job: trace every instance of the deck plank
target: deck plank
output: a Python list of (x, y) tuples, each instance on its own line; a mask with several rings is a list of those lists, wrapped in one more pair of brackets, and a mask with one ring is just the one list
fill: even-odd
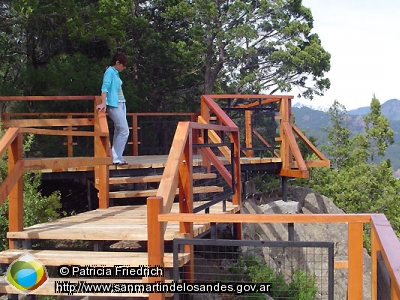
[[(89, 284), (93, 283), (97, 284), (106, 282), (112, 284), (127, 284), (125, 285), (134, 284), (140, 284), (145, 282), (139, 279), (134, 279), (130, 278), (126, 279), (119, 279), (81, 278), (49, 278), (41, 287), (29, 294), (36, 295), (66, 296), (71, 296), (71, 294), (65, 293), (56, 293), (55, 289), (56, 281), (67, 281), (72, 284), (79, 284), (79, 282), (85, 282), (85, 284), (89, 283)], [(119, 293), (73, 293), (74, 296), (87, 296), (112, 297), (134, 297), (147, 298), (150, 294), (142, 293), (123, 293), (117, 292)], [(5, 294), (22, 294), (26, 295), (26, 293), (19, 291), (19, 292), (6, 281), (3, 275), (0, 279), (0, 293)], [(173, 294), (168, 293), (164, 295), (167, 297), (171, 297)]]
[[(164, 168), (167, 160), (168, 155), (148, 155), (146, 156), (124, 156), (125, 159), (128, 163), (128, 165), (124, 166), (109, 165), (109, 170), (139, 169), (160, 169)], [(255, 157), (251, 158), (241, 157), (240, 160), (241, 165), (252, 164), (256, 164), (275, 163), (283, 161), (281, 158), (272, 157), (268, 158), (263, 158)], [(42, 170), (42, 173), (63, 172), (93, 171), (95, 169), (92, 167), (80, 167), (78, 168), (61, 169), (54, 170), (50, 169), (46, 169)], [(196, 166), (201, 166), (202, 164), (200, 158), (194, 158), (193, 165)], [(219, 158), (224, 164), (228, 164), (228, 160), (224, 157)], [(40, 160), (38, 159), (32, 158), (31, 160)]]
[[(97, 240), (102, 241), (106, 240), (117, 241), (129, 240), (138, 241), (143, 241), (147, 240), (147, 209), (146, 205), (138, 205), (134, 206), (117, 206), (106, 209), (99, 209), (60, 219), (45, 223), (37, 224), (29, 227), (20, 232), (8, 232), (6, 237), (17, 239), (44, 239), (67, 240)], [(165, 234), (165, 240), (172, 240), (175, 238), (181, 238), (186, 236), (179, 232), (179, 222), (169, 222)], [(194, 223), (194, 234), (197, 235), (204, 232), (209, 228), (209, 224), (205, 223)], [(227, 211), (224, 213), (234, 213), (239, 210), (238, 206), (232, 204), (227, 201)], [(210, 208), (210, 213), (222, 213), (222, 203), (218, 203)], [(174, 203), (171, 212), (179, 212), (179, 208), (178, 203)], [(198, 206), (204, 204), (204, 201), (194, 203)], [(200, 215), (205, 212), (199, 212)]]
[[(39, 261), (46, 266), (75, 265), (83, 266), (88, 265), (94, 266), (99, 265), (107, 267), (113, 267), (116, 265), (133, 266), (131, 267), (148, 266), (148, 257), (147, 252), (130, 252), (122, 251), (118, 252), (104, 251), (93, 252), (93, 251), (49, 250), (32, 250), (11, 249), (0, 252), (0, 263), (7, 264), (11, 263), (22, 255), (28, 252), (36, 258)], [(164, 268), (173, 268), (173, 253), (166, 253), (164, 257)], [(185, 253), (179, 253), (179, 266), (183, 266), (189, 259), (189, 254)]]

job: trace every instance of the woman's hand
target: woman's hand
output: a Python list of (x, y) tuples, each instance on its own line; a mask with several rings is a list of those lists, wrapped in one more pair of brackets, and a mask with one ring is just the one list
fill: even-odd
[(100, 112), (104, 110), (104, 112), (106, 108), (106, 104), (102, 104), (104, 103), (100, 104), (96, 106), (96, 109)]

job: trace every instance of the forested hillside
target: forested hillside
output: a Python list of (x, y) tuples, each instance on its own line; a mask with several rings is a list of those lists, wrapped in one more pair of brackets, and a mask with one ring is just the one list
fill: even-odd
[[(295, 116), (295, 121), (298, 127), (306, 132), (306, 136), (312, 136), (316, 138), (316, 143), (319, 147), (327, 143), (327, 137), (328, 131), (323, 128), (330, 127), (330, 121), (328, 113), (306, 107), (294, 107), (293, 112)], [(379, 158), (379, 161), (389, 159), (393, 167), (395, 176), (400, 178), (400, 158), (398, 154), (400, 150), (400, 100), (395, 99), (391, 99), (382, 104), (382, 115), (386, 117), (389, 121), (390, 127), (394, 132), (394, 143), (387, 148), (384, 156)], [(349, 111), (348, 110), (345, 120), (345, 125), (350, 131), (353, 136), (356, 134), (364, 132), (363, 124), (363, 117), (370, 112), (370, 107), (364, 107)]]

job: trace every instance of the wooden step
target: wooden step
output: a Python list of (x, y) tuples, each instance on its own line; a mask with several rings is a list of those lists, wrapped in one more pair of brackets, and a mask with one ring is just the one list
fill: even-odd
[[(68, 284), (77, 284), (75, 285), (83, 284), (87, 287), (87, 284), (102, 284), (107, 283), (117, 285), (122, 289), (121, 285), (125, 285), (127, 288), (130, 284), (132, 289), (134, 285), (140, 285), (145, 283), (139, 279), (138, 280), (130, 278), (125, 279), (91, 278), (49, 278), (46, 282), (36, 290), (29, 294), (36, 295), (66, 296), (72, 296), (71, 294), (65, 293), (57, 293), (55, 288), (57, 283), (55, 282), (68, 282)], [(95, 292), (91, 293), (73, 293), (73, 296), (92, 296), (108, 298), (113, 297), (137, 297), (146, 298), (150, 295), (146, 293), (132, 293), (126, 292), (122, 293), (118, 292), (112, 293), (104, 293)], [(6, 281), (4, 276), (0, 276), (0, 294), (22, 294), (26, 295), (26, 293), (17, 290)], [(167, 297), (171, 297), (174, 295), (171, 293), (164, 295)], [(166, 281), (167, 283), (171, 283), (171, 281)]]
[[(116, 265), (122, 265), (135, 267), (148, 265), (148, 256), (147, 252), (130, 252), (88, 251), (56, 250), (33, 250), (9, 249), (4, 251), (0, 252), (0, 263), (5, 264), (10, 264), (24, 254), (29, 253), (36, 259), (46, 266), (75, 265), (83, 266), (88, 265), (94, 266), (99, 265), (107, 267), (112, 267)], [(173, 268), (173, 253), (165, 253), (164, 258), (164, 268)], [(180, 253), (178, 265), (181, 267), (189, 261), (189, 254)]]
[[(109, 194), (109, 198), (128, 198), (143, 197), (147, 197), (156, 196), (158, 190), (156, 189), (150, 189), (148, 190), (144, 190), (124, 191), (120, 191), (110, 192)], [(210, 193), (223, 192), (223, 187), (215, 186), (205, 186), (203, 187), (193, 187), (193, 193), (195, 194), (206, 193)], [(179, 194), (179, 189), (178, 188), (175, 195)]]
[[(109, 184), (123, 184), (144, 183), (151, 183), (160, 182), (162, 178), (162, 175), (148, 175), (150, 176), (146, 176), (124, 177), (110, 177), (109, 180)], [(193, 179), (214, 179), (218, 176), (214, 173), (194, 173), (193, 175)]]

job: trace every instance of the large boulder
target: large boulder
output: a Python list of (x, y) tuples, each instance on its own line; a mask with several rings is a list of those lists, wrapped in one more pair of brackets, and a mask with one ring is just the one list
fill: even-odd
[[(288, 187), (288, 201), (278, 200), (268, 201), (263, 194), (263, 200), (248, 198), (242, 205), (242, 213), (259, 214), (295, 214), (299, 213), (306, 214), (344, 214), (344, 212), (333, 204), (327, 197), (320, 195), (307, 188), (299, 187)], [(348, 233), (347, 228), (347, 224), (323, 223), (299, 223), (294, 226), (294, 237), (296, 241), (330, 241), (334, 243), (334, 257), (335, 261), (347, 261)], [(310, 259), (306, 249), (292, 248), (294, 249), (284, 249), (283, 254), (276, 251), (261, 250), (258, 254), (276, 270), (283, 272), (288, 279), (292, 270), (289, 269), (283, 270), (281, 266), (286, 265), (297, 268), (306, 268), (310, 270), (317, 270), (320, 277), (327, 277), (326, 260)], [(243, 227), (243, 238), (250, 240), (288, 241), (288, 224), (267, 223), (265, 224), (245, 224)], [(335, 299), (346, 299), (347, 289), (347, 269), (334, 269), (334, 279)], [(363, 299), (371, 299), (371, 290), (370, 279), (371, 273), (370, 258), (364, 249), (364, 279)], [(327, 290), (321, 290), (318, 299), (326, 298)]]

